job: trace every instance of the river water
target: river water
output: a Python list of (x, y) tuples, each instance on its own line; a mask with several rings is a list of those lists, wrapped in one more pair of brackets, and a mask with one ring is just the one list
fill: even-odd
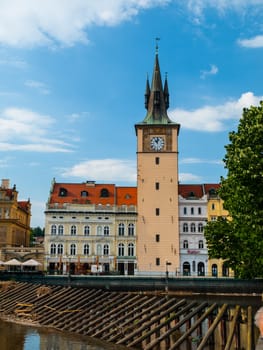
[(0, 349), (3, 350), (116, 350), (121, 349), (119, 350), (128, 349), (125, 347), (121, 347), (92, 339), (92, 338), (69, 334), (64, 332), (57, 332), (54, 330), (38, 327), (33, 327), (4, 321), (0, 320)]

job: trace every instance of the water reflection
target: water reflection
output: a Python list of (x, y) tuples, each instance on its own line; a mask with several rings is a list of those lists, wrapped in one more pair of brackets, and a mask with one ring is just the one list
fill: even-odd
[(125, 347), (119, 347), (86, 337), (74, 335), (62, 332), (57, 332), (53, 330), (49, 330), (44, 328), (37, 328), (13, 323), (5, 322), (0, 320), (0, 338), (1, 350), (109, 350), (128, 349)]

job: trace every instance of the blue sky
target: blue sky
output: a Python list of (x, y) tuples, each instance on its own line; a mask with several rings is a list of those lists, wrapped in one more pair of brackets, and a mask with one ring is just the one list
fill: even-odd
[(10, 179), (11, 185), (16, 184), (20, 200), (30, 198), (32, 205), (32, 226), (44, 226), (44, 211), (53, 177), (58, 182), (78, 182), (92, 180), (120, 185), (136, 186), (136, 139), (134, 125), (144, 119), (146, 112), (144, 108), (144, 91), (147, 72), (151, 80), (155, 51), (155, 38), (159, 37), (159, 57), (162, 74), (168, 73), (170, 100), (169, 117), (181, 125), (179, 140), (179, 170), (181, 183), (204, 183), (219, 182), (221, 176), (226, 174), (222, 160), (224, 156), (229, 132), (236, 129), (243, 108), (258, 104), (263, 97), (262, 81), (263, 71), (262, 57), (263, 43), (262, 0), (64, 0), (0, 0), (0, 177)]

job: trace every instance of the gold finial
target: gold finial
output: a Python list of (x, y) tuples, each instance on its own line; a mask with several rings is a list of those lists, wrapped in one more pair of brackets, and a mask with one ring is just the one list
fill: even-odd
[(156, 54), (158, 54), (158, 48), (159, 50), (158, 41), (160, 41), (160, 38), (158, 37), (155, 38), (156, 44)]

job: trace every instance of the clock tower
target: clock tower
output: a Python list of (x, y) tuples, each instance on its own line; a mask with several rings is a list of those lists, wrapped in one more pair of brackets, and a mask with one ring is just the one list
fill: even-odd
[(178, 137), (180, 125), (174, 122), (168, 117), (167, 110), (169, 107), (169, 96), (167, 75), (163, 86), (160, 69), (158, 55), (158, 46), (156, 48), (154, 67), (151, 85), (150, 87), (148, 76), (146, 82), (145, 101), (146, 115), (143, 121), (135, 125), (137, 140), (137, 192), (138, 214), (137, 237), (137, 256), (138, 260), (137, 271), (138, 275), (149, 274), (147, 275), (165, 274), (166, 271), (175, 272), (179, 267), (179, 226), (178, 193)]

